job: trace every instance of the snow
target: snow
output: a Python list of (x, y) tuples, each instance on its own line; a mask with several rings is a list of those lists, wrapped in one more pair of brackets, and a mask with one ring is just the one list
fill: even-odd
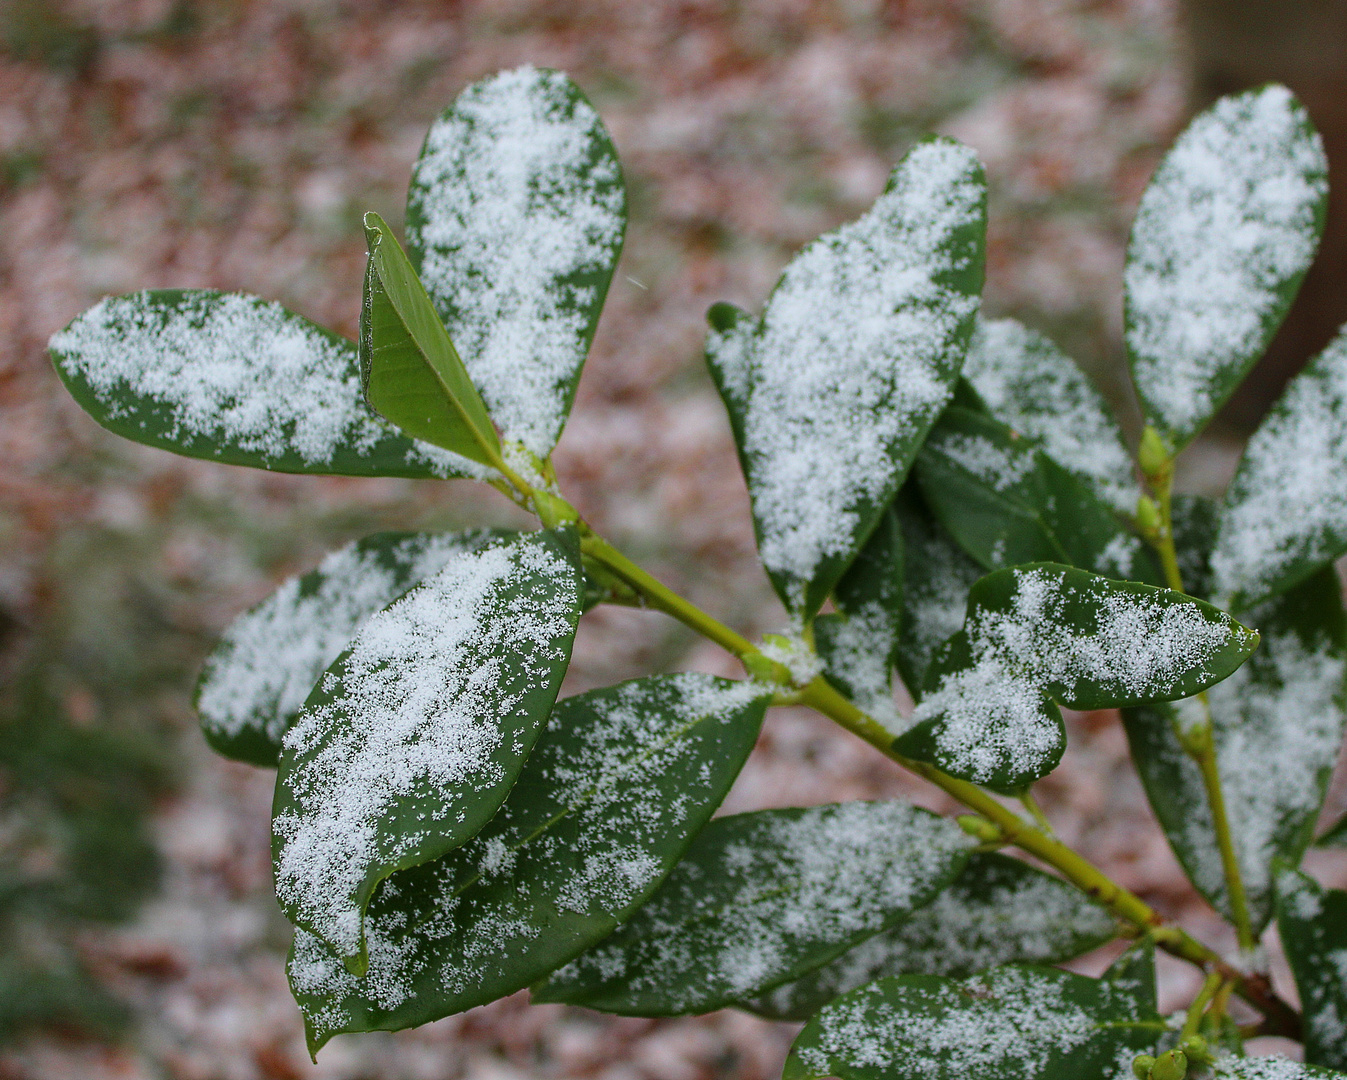
[[(505, 764), (527, 750), (525, 696), (553, 684), (568, 655), (580, 598), (576, 570), (535, 535), (465, 555), (370, 619), (336, 668), (328, 672), (284, 738), (274, 829), (277, 897), (292, 920), (330, 943), (345, 956), (358, 955), (363, 938), (361, 893), (401, 860), (415, 857), (425, 844), (436, 844), (466, 814), (461, 804), (504, 796)], [(406, 827), (414, 811), (422, 827)]]
[(328, 555), (313, 572), (288, 579), (267, 599), (232, 622), (206, 663), (196, 701), (205, 728), (229, 739), (255, 727), (276, 745), (320, 677), (371, 616), (418, 582), (436, 573), (457, 555), (479, 548), (495, 535), (487, 529), (458, 534), (410, 534), (387, 546), (378, 535), (346, 546)]
[(1141, 492), (1135, 477), (1132, 462), (1122, 435), (1101, 395), (1083, 372), (1047, 338), (1009, 319), (979, 319), (962, 371), (993, 415), (1023, 435), (1041, 443), (1048, 455), (1087, 484), (1099, 497), (1119, 513), (1133, 514)]
[(1287, 88), (1275, 85), (1222, 99), (1192, 122), (1165, 157), (1142, 198), (1129, 245), (1125, 282), (1127, 305), (1126, 341), (1132, 357), (1134, 378), (1148, 416), (1181, 444), (1196, 433), (1226, 397), (1238, 375), (1258, 357), (1275, 327), (1273, 317), (1284, 304), (1277, 292), (1307, 269), (1317, 247), (1316, 221), (1327, 195), (1327, 164), (1319, 137), (1307, 129), (1308, 119)]
[[(363, 403), (355, 346), (271, 302), (246, 295), (187, 289), (172, 304), (153, 291), (104, 298), (52, 337), (49, 346), (66, 372), (85, 381), (113, 420), (139, 417), (142, 430), (162, 426), (168, 439), (187, 445), (201, 443), (258, 454), (267, 463), (293, 454), (311, 468), (330, 463), (339, 449), (367, 453), (393, 433)], [(425, 463), (441, 475), (484, 475), (482, 468), (454, 454), (417, 441), (407, 452), (408, 464)]]
[(598, 115), (564, 74), (525, 66), (473, 83), (432, 127), (414, 171), (408, 206), (408, 244), (421, 253), (420, 275), (505, 441), (518, 440), (537, 456), (546, 458), (560, 435), (591, 332), (590, 324), (620, 247), (625, 220), (625, 202), (618, 163)]
[[(903, 803), (854, 802), (794, 811), (765, 812), (720, 819), (702, 833), (685, 859), (655, 895), (620, 932), (554, 974), (549, 987), (564, 999), (570, 988), (578, 990), (580, 1003), (589, 1000), (583, 989), (597, 982), (621, 984), (614, 992), (620, 1000), (657, 1001), (661, 1012), (692, 1012), (753, 995), (799, 973), (806, 958), (880, 930), (895, 916), (925, 902), (930, 888), (973, 843), (951, 823)], [(707, 900), (707, 879), (713, 882), (713, 900)]]
[(1222, 602), (1246, 607), (1339, 556), (1347, 545), (1347, 408), (1347, 333), (1345, 329), (1292, 383), (1248, 445), (1240, 467), (1226, 496), (1211, 562), (1215, 582), (1214, 593)]
[(951, 395), (950, 384), (962, 358), (951, 354), (960, 329), (976, 311), (979, 300), (943, 282), (966, 267), (966, 253), (950, 244), (953, 233), (981, 222), (984, 187), (972, 152), (949, 140), (919, 143), (896, 169), (890, 186), (865, 216), (807, 245), (787, 267), (751, 340), (744, 325), (708, 335), (708, 358), (718, 367), (730, 401), (742, 403), (743, 451), (764, 566), (793, 583), (788, 606), (798, 609), (807, 583), (822, 560), (851, 553), (863, 509), (887, 497), (916, 450), (916, 443)]

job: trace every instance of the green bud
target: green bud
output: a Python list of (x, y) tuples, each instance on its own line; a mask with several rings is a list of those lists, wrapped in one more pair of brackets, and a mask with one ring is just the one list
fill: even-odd
[(1150, 1073), (1151, 1080), (1185, 1080), (1187, 1069), (1187, 1058), (1182, 1050), (1174, 1049), (1159, 1056), (1152, 1067)]
[(1189, 1060), (1200, 1062), (1210, 1062), (1212, 1058), (1207, 1042), (1201, 1035), (1193, 1034), (1183, 1039), (1177, 1049), (1186, 1055)]
[(1150, 478), (1162, 475), (1171, 467), (1172, 459), (1162, 437), (1156, 429), (1148, 425), (1143, 432), (1138, 451), (1138, 462), (1144, 475)]
[(956, 823), (967, 834), (984, 843), (993, 843), (1002, 841), (1004, 837), (1001, 829), (993, 822), (979, 815), (970, 814), (956, 816)]
[(1136, 1080), (1150, 1080), (1151, 1070), (1155, 1063), (1155, 1058), (1148, 1054), (1140, 1054), (1134, 1060), (1132, 1064), (1132, 1069)]
[(780, 663), (761, 653), (755, 652), (741, 656), (741, 661), (747, 673), (754, 679), (762, 682), (787, 686), (791, 684), (790, 672)]
[(541, 490), (535, 490), (531, 496), (534, 508), (541, 523), (550, 528), (566, 524), (573, 524), (579, 520), (578, 512), (565, 499)]
[(1149, 537), (1158, 537), (1161, 527), (1161, 518), (1159, 510), (1154, 500), (1148, 496), (1143, 494), (1139, 497), (1135, 513), (1137, 524), (1143, 534)]

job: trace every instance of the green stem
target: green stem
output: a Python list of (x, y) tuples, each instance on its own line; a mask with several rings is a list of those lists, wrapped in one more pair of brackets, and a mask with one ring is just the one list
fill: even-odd
[[(1232, 968), (1213, 950), (1167, 921), (1146, 903), (1054, 837), (1007, 808), (980, 787), (948, 775), (928, 763), (907, 758), (893, 751), (894, 735), (819, 676), (798, 691), (796, 701), (812, 707), (867, 742), (901, 766), (922, 777), (997, 826), (1007, 842), (1042, 860), (1138, 933), (1149, 934), (1158, 946), (1175, 956), (1217, 973), (1234, 983), (1237, 993), (1265, 1015), (1263, 1033), (1296, 1037), (1301, 1027), (1299, 1014), (1276, 995), (1265, 976), (1248, 976)], [(745, 660), (762, 655), (755, 645), (659, 582), (581, 522), (582, 550), (645, 597), (650, 606), (663, 611)]]
[(1031, 791), (1025, 790), (1020, 797), (1021, 802), (1042, 831), (1052, 835), (1056, 835), (1049, 820)]
[[(1233, 922), (1241, 949), (1251, 949), (1257, 944), (1248, 907), (1247, 896), (1234, 846), (1215, 749), (1213, 720), (1207, 695), (1203, 692), (1197, 696), (1202, 706), (1204, 718), (1200, 729), (1178, 733), (1185, 749), (1198, 765), (1202, 776), (1222, 863)], [(1160, 519), (1159, 530), (1151, 539), (1161, 559), (1169, 587), (1178, 592), (1184, 592), (1173, 535), (1172, 510), (1173, 467), (1170, 461), (1163, 469), (1148, 477), (1156, 496)]]
[(1207, 976), (1201, 989), (1188, 1009), (1180, 1037), (1185, 1038), (1198, 1033), (1203, 1014), (1218, 990), (1225, 982), (1223, 976), (1215, 972), (1211, 972)]

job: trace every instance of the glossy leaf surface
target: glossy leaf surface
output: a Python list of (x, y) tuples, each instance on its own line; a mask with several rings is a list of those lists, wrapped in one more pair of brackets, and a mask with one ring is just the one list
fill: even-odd
[(1012, 858), (990, 853), (972, 855), (957, 879), (928, 904), (896, 926), (865, 941), (827, 965), (748, 1004), (749, 1010), (773, 1019), (806, 1020), (834, 998), (879, 978), (913, 974), (961, 978), (1007, 963), (1052, 964), (1078, 956), (1117, 936), (1117, 921), (1071, 885)]
[(916, 145), (894, 171), (886, 190), (862, 218), (812, 242), (788, 264), (759, 321), (723, 304), (712, 309), (706, 355), (734, 426), (750, 494), (761, 558), (779, 595), (792, 613), (811, 618), (858, 553), (905, 476), (925, 434), (950, 397), (973, 326), (982, 280), (985, 221), (985, 179), (973, 152), (947, 139), (932, 139)]
[(284, 738), (273, 815), (273, 844), (277, 897), (290, 920), (328, 942), (356, 972), (367, 962), (362, 914), (377, 884), (392, 873), (434, 859), (474, 836), (501, 805), (549, 714), (567, 666), (581, 603), (582, 578), (575, 534), (566, 530), (534, 533), (459, 558), (373, 617), (320, 681)]
[(1193, 120), (1161, 162), (1142, 197), (1129, 244), (1125, 274), (1125, 335), (1133, 376), (1146, 417), (1175, 452), (1187, 444), (1216, 413), (1266, 347), (1281, 322), (1317, 249), (1327, 205), (1327, 160), (1305, 110), (1284, 87), (1274, 85), (1226, 97)]
[(906, 804), (857, 802), (810, 808), (763, 811), (716, 819), (703, 831), (656, 895), (612, 936), (559, 971), (535, 991), (535, 1000), (565, 1002), (620, 1014), (662, 1016), (704, 1012), (751, 997), (824, 964), (852, 946), (904, 918), (940, 891), (962, 867), (972, 843), (953, 823)]
[[(1245, 666), (1208, 692), (1218, 768), (1251, 917), (1257, 929), (1266, 924), (1272, 913), (1271, 868), (1274, 858), (1296, 866), (1310, 841), (1344, 733), (1344, 679), (1347, 675), (1347, 630), (1336, 576), (1330, 567), (1289, 593), (1249, 613), (1262, 632), (1261, 646)], [(1200, 772), (1178, 740), (1174, 726), (1203, 719), (1196, 701), (1124, 710), (1124, 722), (1133, 756), (1155, 812), (1178, 859), (1197, 888), (1225, 915), (1230, 913), (1223, 872)]]
[(782, 1080), (814, 1080), (831, 1076), (846, 1080), (1004, 1080), (1008, 1077), (1044, 1077), (1053, 1080), (1094, 1080), (1111, 1075), (1121, 1059), (1150, 1049), (1165, 1026), (1158, 1015), (1116, 984), (1050, 968), (1008, 966), (959, 982), (931, 976), (913, 975), (875, 981), (832, 1002), (809, 1021), (792, 1046)]
[(365, 978), (352, 977), (332, 950), (301, 930), (290, 963), (291, 981), (315, 1048), (337, 1032), (410, 1027), (505, 996), (532, 983), (606, 936), (650, 895), (719, 805), (755, 742), (768, 699), (757, 685), (689, 674), (650, 677), (558, 702), (548, 726), (501, 810), (473, 840), (443, 858), (389, 878), (376, 894), (368, 913), (371, 961)]
[(374, 476), (437, 477), (460, 475), (467, 463), (439, 448), (404, 437), (371, 412), (363, 400), (355, 345), (273, 302), (247, 295), (195, 289), (148, 291), (103, 299), (51, 338), (49, 350), (57, 371), (76, 401), (100, 424), (122, 437), (191, 457), (282, 472)]
[(1307, 1063), (1347, 1071), (1347, 892), (1323, 888), (1311, 878), (1280, 863), (1276, 876), (1276, 903), (1278, 931), (1294, 976), (1303, 1011), (1305, 1058)]
[(315, 570), (286, 580), (272, 595), (233, 621), (207, 659), (195, 694), (206, 740), (222, 755), (262, 766), (276, 766), (281, 752), (281, 741), (322, 673), (334, 662), (365, 622), (416, 584), (441, 570), (452, 558), (514, 535), (500, 530), (479, 530), (448, 534), (389, 532), (375, 534), (330, 553)]
[(407, 202), (407, 251), (503, 436), (545, 459), (561, 434), (621, 247), (626, 215), (624, 184), (616, 152), (599, 116), (575, 84), (563, 73), (525, 66), (475, 82), (433, 123), (414, 169)]
[(1031, 564), (990, 573), (971, 589), (964, 628), (939, 651), (927, 674), (926, 691), (912, 718), (912, 727), (893, 744), (899, 753), (935, 764), (947, 773), (1007, 793), (1017, 791), (1054, 769), (1064, 749), (1065, 736), (1058, 704), (1084, 710), (1190, 696), (1228, 676), (1252, 653), (1259, 637), (1213, 607), (1186, 595), (1131, 582), (1120, 582), (1055, 564)]

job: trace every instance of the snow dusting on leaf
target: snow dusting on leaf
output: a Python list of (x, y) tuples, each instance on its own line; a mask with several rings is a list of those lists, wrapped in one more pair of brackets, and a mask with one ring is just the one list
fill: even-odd
[(719, 819), (706, 828), (655, 896), (614, 935), (552, 976), (538, 997), (637, 1015), (672, 1015), (704, 1011), (754, 995), (821, 964), (925, 902), (958, 870), (972, 842), (951, 823), (906, 804), (857, 802), (799, 810), (767, 811)]
[(1239, 470), (1227, 494), (1211, 564), (1215, 579), (1214, 594), (1239, 610), (1297, 582), (1347, 550), (1347, 328), (1290, 386), (1250, 442)]
[(485, 476), (483, 468), (447, 451), (397, 436), (371, 413), (363, 401), (354, 345), (273, 303), (255, 297), (204, 290), (142, 292), (105, 298), (51, 338), (49, 347), (78, 399), (121, 434), (201, 457), (221, 459), (289, 471), (321, 471), (324, 465), (342, 471), (378, 473), (359, 466), (359, 461), (392, 450), (391, 464), (404, 474)]
[(1347, 1068), (1347, 894), (1339, 890), (1325, 890), (1311, 878), (1281, 863), (1276, 878), (1278, 930), (1300, 994), (1305, 1028), (1305, 1055), (1308, 1062), (1341, 1070)]
[(559, 553), (551, 533), (537, 533), (452, 560), (442, 571), (372, 617), (344, 655), (326, 673), (284, 739), (273, 828), (277, 896), (292, 921), (322, 937), (347, 958), (361, 953), (363, 908), (374, 886), (391, 871), (442, 854), (477, 831), (503, 799), (552, 703), (569, 654), (580, 602), (579, 574), (572, 561)]
[(502, 534), (486, 530), (455, 534), (377, 534), (331, 553), (310, 573), (288, 579), (266, 600), (232, 622), (206, 663), (196, 696), (205, 732), (225, 745), (250, 731), (279, 752), (279, 742), (323, 671), (333, 663), (367, 619), (418, 582), (436, 573), (457, 555), (477, 549)]
[(1021, 434), (1040, 442), (1047, 453), (1072, 473), (1083, 479), (1100, 498), (1120, 513), (1133, 514), (1140, 493), (1129, 454), (1118, 427), (1102, 397), (1083, 372), (1049, 340), (1012, 319), (980, 319), (971, 341), (963, 373), (993, 414)]
[(742, 323), (710, 336), (707, 352), (732, 409), (742, 407), (742, 458), (745, 464), (764, 564), (792, 611), (807, 606), (810, 587), (825, 561), (836, 561), (838, 574), (907, 470), (921, 438), (949, 398), (977, 305), (985, 186), (972, 152), (946, 139), (919, 143), (896, 169), (889, 187), (866, 215), (807, 246), (786, 268), (754, 336), (748, 337)]
[(1130, 243), (1125, 278), (1127, 305), (1126, 339), (1137, 387), (1147, 414), (1178, 446), (1187, 442), (1216, 411), (1271, 338), (1315, 252), (1327, 193), (1327, 165), (1320, 139), (1309, 126), (1305, 112), (1285, 87), (1270, 86), (1222, 99), (1190, 125), (1163, 160), (1141, 200)]
[(408, 242), (428, 293), (444, 318), (452, 340), (506, 440), (518, 440), (537, 456), (546, 458), (560, 435), (621, 243), (625, 219), (625, 199), (617, 157), (597, 114), (565, 74), (525, 66), (487, 78), (467, 88), (431, 129), (413, 175), (408, 204)]

